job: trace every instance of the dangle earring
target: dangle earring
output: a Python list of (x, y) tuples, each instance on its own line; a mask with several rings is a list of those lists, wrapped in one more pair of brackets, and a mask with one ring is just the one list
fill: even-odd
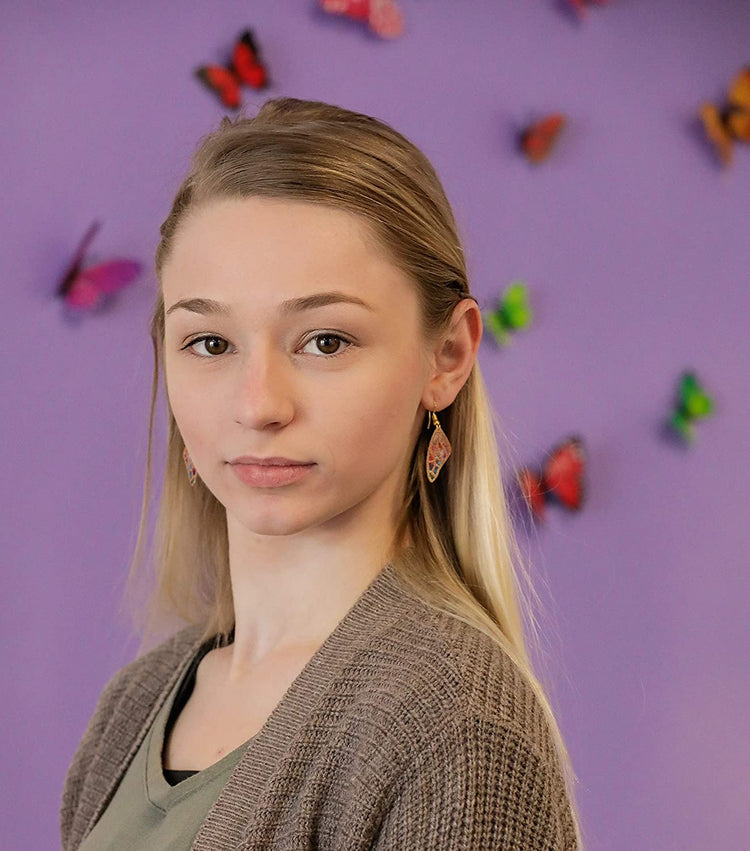
[(428, 479), (431, 483), (435, 481), (442, 467), (447, 460), (451, 453), (452, 447), (445, 433), (442, 428), (434, 411), (428, 411), (427, 429), (432, 421), (435, 427), (427, 449), (426, 460), (426, 470)]
[(183, 454), (183, 460), (184, 460), (188, 476), (190, 487), (194, 486), (197, 479), (197, 471), (188, 452), (187, 447), (184, 447)]

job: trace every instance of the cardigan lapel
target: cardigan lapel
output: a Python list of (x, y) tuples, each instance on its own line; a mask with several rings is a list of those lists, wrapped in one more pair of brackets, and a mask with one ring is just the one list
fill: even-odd
[[(313, 747), (325, 747), (324, 736), (319, 732), (321, 720), (331, 719), (320, 708), (323, 698), (339, 689), (342, 697), (352, 693), (351, 676), (344, 670), (352, 659), (365, 648), (372, 648), (372, 634), (402, 616), (403, 589), (399, 590), (393, 566), (390, 561), (373, 580), (296, 677), (259, 732), (249, 740), (247, 747), (198, 831), (190, 851), (266, 851), (275, 846), (278, 826), (300, 783), (304, 782), (306, 764)], [(305, 733), (305, 726), (313, 731), (310, 747), (295, 752), (292, 747)], [(280, 785), (274, 790), (274, 777), (279, 779)]]

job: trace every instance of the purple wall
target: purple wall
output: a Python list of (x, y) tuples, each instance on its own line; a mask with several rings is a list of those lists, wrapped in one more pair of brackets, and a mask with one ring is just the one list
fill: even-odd
[[(531, 463), (569, 432), (581, 432), (590, 451), (589, 503), (577, 517), (555, 511), (528, 543), (545, 604), (554, 611), (546, 639), (561, 724), (581, 779), (580, 800), (590, 850), (750, 848), (750, 737), (747, 724), (750, 578), (747, 470), (750, 463), (750, 287), (750, 148), (738, 150), (734, 167), (723, 174), (693, 127), (697, 104), (721, 96), (734, 73), (750, 58), (750, 4), (745, 0), (614, 0), (579, 23), (554, 0), (403, 0), (409, 33), (392, 44), (368, 37), (357, 25), (318, 14), (310, 2), (141, 3), (4, 3), (0, 58), (4, 92), (2, 281), (9, 315), (3, 334), (3, 595), (8, 604), (1, 628), (6, 687), (2, 731), (2, 848), (57, 848), (57, 814), (64, 773), (104, 682), (134, 654), (135, 642), (117, 605), (135, 538), (145, 446), (151, 355), (146, 325), (153, 289), (152, 260), (160, 225), (197, 138), (215, 125), (223, 109), (190, 75), (197, 64), (218, 60), (244, 26), (254, 27), (276, 85), (266, 93), (245, 95), (251, 105), (280, 94), (330, 101), (386, 119), (424, 149), (443, 179), (465, 240), (473, 290), (486, 307), (515, 276), (530, 282), (536, 325), (501, 352), (486, 332), (478, 357), (517, 458)], [(51, 294), (74, 246), (94, 217), (104, 219), (94, 252), (139, 257), (150, 271), (109, 313), (70, 325)], [(659, 432), (680, 371), (693, 366), (716, 399), (717, 411), (688, 452), (665, 442)], [(535, 114), (562, 109), (571, 121), (552, 159), (533, 169), (512, 148), (513, 128)]]

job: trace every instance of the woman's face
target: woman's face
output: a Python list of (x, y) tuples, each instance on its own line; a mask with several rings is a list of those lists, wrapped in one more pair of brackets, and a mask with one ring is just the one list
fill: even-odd
[[(364, 223), (351, 213), (313, 203), (256, 197), (216, 201), (194, 212), (182, 222), (161, 274), (165, 309), (165, 372), (170, 406), (200, 478), (231, 515), (249, 531), (262, 535), (284, 535), (351, 517), (366, 503), (369, 522), (391, 522), (397, 512), (414, 442), (427, 422), (423, 405), (432, 405), (431, 397), (422, 398), (430, 375), (430, 360), (418, 332), (419, 318), (416, 286), (379, 251)], [(281, 456), (312, 465), (300, 480), (266, 488), (242, 480), (231, 460), (246, 455), (263, 458)], [(352, 301), (334, 301), (306, 307), (303, 300), (333, 292)]]

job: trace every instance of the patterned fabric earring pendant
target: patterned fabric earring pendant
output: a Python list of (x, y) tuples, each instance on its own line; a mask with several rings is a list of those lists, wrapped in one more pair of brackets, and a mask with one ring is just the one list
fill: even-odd
[(197, 471), (188, 452), (187, 447), (184, 447), (183, 456), (188, 476), (190, 487), (194, 486), (197, 479)]
[(447, 460), (451, 453), (452, 447), (445, 433), (442, 429), (435, 413), (431, 411), (428, 414), (428, 420), (427, 427), (429, 430), (430, 420), (434, 423), (435, 428), (428, 446), (426, 458), (426, 470), (428, 479), (431, 483), (435, 481), (442, 467)]

